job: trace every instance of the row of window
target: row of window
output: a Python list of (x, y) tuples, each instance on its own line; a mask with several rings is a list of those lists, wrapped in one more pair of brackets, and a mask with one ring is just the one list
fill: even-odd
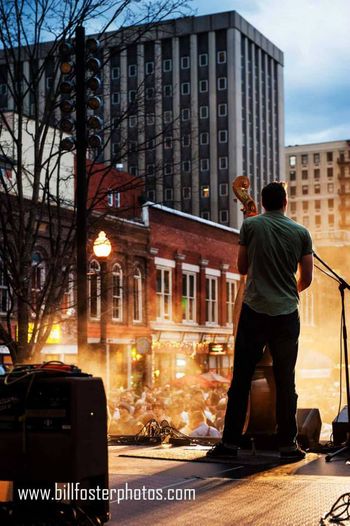
[[(133, 90), (129, 90), (127, 97), (130, 103), (136, 102), (139, 97), (143, 94), (143, 91)], [(153, 87), (149, 87), (144, 89), (145, 99), (148, 100), (154, 100), (156, 93), (156, 89)], [(190, 95), (191, 91), (191, 86), (190, 82), (182, 82), (180, 85), (180, 89), (181, 95)], [(217, 80), (217, 87), (218, 91), (223, 91), (227, 89), (227, 77), (219, 77)], [(163, 97), (173, 97), (173, 87), (171, 84), (163, 85)], [(200, 93), (204, 93), (208, 92), (209, 86), (208, 80), (200, 80), (198, 85)], [(121, 97), (120, 96), (120, 92), (113, 92), (112, 95), (112, 104), (116, 105), (120, 104)]]
[[(205, 105), (201, 105), (199, 108), (199, 118), (204, 120), (209, 118), (209, 106)], [(171, 123), (173, 120), (173, 114), (172, 110), (167, 110), (163, 112), (163, 123)], [(218, 105), (218, 116), (223, 117), (227, 116), (227, 103), (223, 103)], [(189, 108), (185, 108), (181, 110), (181, 120), (184, 122), (190, 120), (191, 114)], [(146, 125), (155, 125), (155, 113), (146, 113)], [(136, 115), (129, 116), (128, 124), (130, 128), (136, 127), (138, 123), (138, 116)], [(113, 127), (118, 127), (120, 124), (120, 120), (115, 118), (115, 126)]]
[[(310, 185), (302, 185), (301, 190), (302, 195), (308, 195), (311, 189)], [(290, 197), (295, 197), (297, 194), (297, 187), (293, 186), (291, 186), (288, 191)], [(313, 190), (315, 194), (320, 194), (321, 192), (321, 186), (318, 182), (313, 185)], [(334, 184), (332, 183), (328, 183), (327, 186), (327, 192), (330, 193), (334, 193)]]
[[(172, 321), (173, 317), (172, 296), (173, 296), (172, 281), (172, 268), (158, 267), (156, 271), (156, 315), (157, 321)], [(197, 272), (183, 271), (182, 280), (182, 299), (181, 303), (182, 313), (182, 320), (186, 323), (198, 323), (197, 314), (197, 298), (198, 294), (197, 287)], [(218, 290), (219, 278), (216, 276), (206, 276), (206, 281), (205, 300), (206, 304), (205, 321), (207, 325), (218, 325), (219, 321), (218, 316), (218, 307), (219, 301)], [(226, 324), (232, 324), (233, 320), (233, 309), (237, 288), (237, 282), (233, 280), (226, 280)]]
[[(169, 58), (162, 60), (162, 68), (164, 72), (168, 72), (172, 71), (173, 67), (173, 60)], [(154, 61), (148, 61), (144, 63), (144, 70), (146, 75), (150, 75), (154, 73), (155, 67)], [(198, 55), (198, 66), (203, 67), (208, 66), (208, 60), (209, 58), (207, 53), (202, 53)], [(180, 57), (180, 65), (181, 69), (190, 69), (191, 63), (190, 56), (185, 56)], [(113, 80), (120, 79), (120, 66), (113, 66), (111, 69), (111, 76)], [(217, 52), (217, 63), (222, 64), (226, 63), (226, 51), (222, 50)], [(138, 68), (136, 64), (130, 64), (128, 67), (128, 76), (133, 77), (137, 76), (137, 72)]]
[[(308, 211), (311, 204), (311, 201), (303, 201), (302, 200), (301, 205), (303, 211)], [(314, 203), (314, 208), (316, 212), (321, 210), (321, 200), (316, 200), (312, 202)], [(334, 208), (334, 199), (328, 199), (327, 202), (328, 210), (333, 210)], [(297, 203), (295, 202), (291, 202), (290, 205), (290, 209), (291, 213), (292, 213), (296, 212), (297, 208)]]
[[(296, 166), (297, 162), (297, 155), (290, 155), (289, 158), (289, 166), (293, 168), (294, 167)], [(308, 165), (309, 161), (309, 154), (301, 154), (300, 158), (301, 160), (301, 164), (305, 166), (306, 165)], [(313, 156), (313, 163), (318, 165), (321, 161), (321, 153), (314, 153)], [(326, 159), (328, 163), (333, 161), (333, 152), (326, 152)], [(311, 157), (312, 153), (311, 155), (310, 153), (310, 159)]]
[[(228, 157), (219, 157), (218, 162), (218, 166), (219, 170), (228, 170)], [(200, 171), (208, 171), (210, 167), (210, 162), (208, 158), (200, 159)], [(146, 164), (146, 174), (149, 176), (155, 175), (156, 168), (155, 164)], [(167, 175), (171, 175), (173, 172), (173, 164), (166, 163), (163, 168), (164, 174)], [(183, 161), (182, 171), (186, 172), (190, 171), (190, 165), (187, 164), (191, 161)], [(219, 186), (219, 195), (227, 195), (227, 184), (226, 187), (225, 193), (223, 193), (224, 184)], [(117, 149), (113, 149), (113, 153), (117, 153)]]
[[(320, 229), (322, 225), (322, 216), (320, 215), (315, 215), (313, 219), (314, 219), (315, 229)], [(328, 227), (333, 228), (335, 224), (335, 218), (334, 214), (329, 214), (327, 220), (328, 218)], [(311, 226), (310, 217), (308, 216), (303, 216), (302, 219), (302, 223), (305, 227), (309, 227)], [(298, 221), (297, 220), (296, 216), (291, 216), (291, 217), (294, 221)]]
[[(292, 181), (296, 181), (297, 177), (297, 171), (293, 170), (289, 172), (289, 180)], [(333, 167), (327, 167), (327, 178), (329, 179), (333, 178), (334, 174)], [(309, 177), (309, 171), (307, 170), (302, 170), (301, 172), (301, 176), (302, 180), (307, 180)], [(320, 179), (320, 170), (321, 169), (317, 168), (313, 170), (313, 175), (314, 179)]]

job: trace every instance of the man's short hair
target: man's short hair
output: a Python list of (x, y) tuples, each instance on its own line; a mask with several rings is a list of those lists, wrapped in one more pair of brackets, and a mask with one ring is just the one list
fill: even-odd
[(264, 208), (268, 211), (279, 210), (283, 208), (285, 204), (287, 198), (286, 189), (286, 184), (283, 182), (272, 182), (265, 186), (262, 190), (262, 204)]

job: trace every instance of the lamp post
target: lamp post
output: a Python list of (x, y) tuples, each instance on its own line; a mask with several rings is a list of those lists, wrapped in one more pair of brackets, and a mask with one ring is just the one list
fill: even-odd
[(112, 249), (111, 244), (104, 231), (100, 231), (93, 245), (93, 250), (95, 255), (98, 259), (100, 263), (101, 289), (101, 302), (100, 325), (100, 342), (105, 347), (107, 339), (107, 312), (108, 308), (107, 291), (107, 259), (110, 254)]

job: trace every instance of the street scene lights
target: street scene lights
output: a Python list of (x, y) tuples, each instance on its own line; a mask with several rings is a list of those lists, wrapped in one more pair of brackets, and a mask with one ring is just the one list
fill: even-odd
[(95, 256), (100, 259), (105, 258), (106, 258), (110, 255), (111, 251), (111, 244), (104, 231), (100, 231), (99, 235), (98, 236), (94, 242), (93, 249)]

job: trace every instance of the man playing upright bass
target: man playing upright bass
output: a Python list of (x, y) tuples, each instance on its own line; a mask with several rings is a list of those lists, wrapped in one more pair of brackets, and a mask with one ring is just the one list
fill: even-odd
[(298, 460), (304, 458), (305, 454), (298, 446), (296, 440), (297, 430), (296, 419), (297, 397), (295, 386), (295, 368), (297, 356), (300, 325), (298, 309), (299, 293), (309, 287), (312, 281), (313, 269), (312, 241), (308, 230), (286, 216), (287, 198), (284, 184), (280, 182), (272, 182), (262, 189), (262, 204), (266, 213), (245, 219), (240, 231), (238, 259), (237, 263), (240, 274), (247, 276), (246, 285), (235, 345), (233, 380), (228, 392), (228, 399), (222, 440), (207, 453), (208, 457), (236, 457), (245, 422), (251, 382), (256, 365), (262, 357), (266, 345), (268, 345), (273, 361), (273, 369), (276, 387), (276, 411), (277, 433), (281, 458), (285, 460)]

